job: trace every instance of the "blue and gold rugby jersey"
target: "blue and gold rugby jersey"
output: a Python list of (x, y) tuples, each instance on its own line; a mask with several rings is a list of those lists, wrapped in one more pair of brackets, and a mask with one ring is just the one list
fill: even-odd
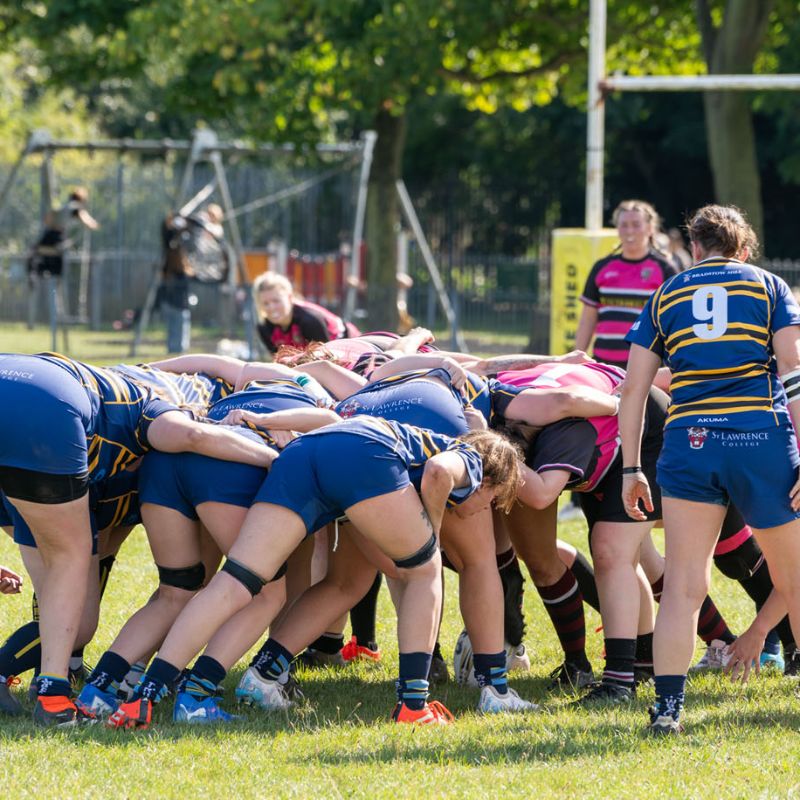
[(220, 378), (215, 378), (203, 373), (172, 373), (147, 365), (134, 365), (121, 364), (108, 368), (128, 380), (151, 389), (156, 396), (182, 409), (187, 409), (203, 416), (209, 407), (233, 392), (233, 386)]
[(359, 415), (379, 417), (432, 430), (450, 436), (456, 436), (466, 433), (469, 428), (463, 412), (464, 404), (462, 396), (450, 385), (450, 376), (444, 368), (436, 368), (429, 370), (417, 370), (398, 374), (366, 385), (337, 404), (335, 409), (344, 419)]
[[(455, 488), (448, 498), (447, 505), (451, 507), (464, 501), (479, 488), (483, 478), (482, 458), (473, 447), (459, 438), (447, 436), (433, 431), (376, 417), (356, 416), (304, 434), (287, 447), (292, 447), (306, 438), (334, 434), (350, 434), (353, 438), (353, 447), (364, 448), (363, 440), (372, 440), (380, 443), (394, 451), (408, 470), (409, 480), (419, 492), (426, 462), (435, 455), (447, 451), (457, 452), (465, 462), (468, 476), (468, 486)], [(342, 464), (347, 464), (348, 453), (342, 452)]]
[(62, 368), (82, 385), (90, 401), (91, 413), (86, 425), (88, 467), (90, 482), (95, 483), (115, 475), (142, 455), (148, 450), (147, 431), (151, 422), (163, 413), (176, 410), (174, 405), (158, 397), (149, 389), (129, 380), (109, 369), (93, 367), (55, 353), (44, 353), (36, 356)]
[(91, 486), (90, 491), (90, 509), (94, 516), (97, 531), (120, 526), (133, 526), (141, 523), (138, 488), (138, 471), (123, 470), (112, 477)]
[(666, 425), (722, 427), (756, 430), (788, 423), (789, 418), (772, 348), (772, 333), (791, 325), (800, 325), (800, 310), (787, 284), (780, 278), (758, 267), (730, 259), (712, 257), (668, 280), (654, 293), (626, 339), (658, 354), (672, 372), (670, 390), (671, 398)]
[(293, 379), (250, 380), (243, 388), (220, 399), (209, 408), (207, 415), (210, 420), (219, 421), (225, 418), (230, 411), (243, 409), (258, 413), (268, 413), (305, 407), (318, 407), (315, 399)]

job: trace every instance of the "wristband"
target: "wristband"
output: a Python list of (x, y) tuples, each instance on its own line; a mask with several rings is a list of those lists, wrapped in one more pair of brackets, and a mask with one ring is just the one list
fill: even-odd
[(641, 466), (634, 466), (632, 467), (623, 467), (621, 471), (622, 475), (631, 475), (643, 472)]

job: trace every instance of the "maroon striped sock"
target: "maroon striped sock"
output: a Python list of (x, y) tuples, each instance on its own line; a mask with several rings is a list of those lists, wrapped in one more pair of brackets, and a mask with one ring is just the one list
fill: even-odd
[(716, 606), (710, 596), (706, 596), (701, 607), (699, 615), (697, 628), (698, 634), (706, 644), (710, 644), (715, 639), (720, 640), (728, 644), (732, 643), (736, 638), (730, 630), (721, 614)]
[(651, 585), (653, 596), (656, 602), (660, 602), (663, 591), (663, 585), (664, 579), (663, 574), (655, 582), (651, 583)]
[(588, 663), (585, 653), (585, 620), (583, 606), (583, 597), (574, 574), (568, 567), (560, 580), (553, 585), (536, 587), (550, 617), (565, 654), (565, 660), (579, 664)]

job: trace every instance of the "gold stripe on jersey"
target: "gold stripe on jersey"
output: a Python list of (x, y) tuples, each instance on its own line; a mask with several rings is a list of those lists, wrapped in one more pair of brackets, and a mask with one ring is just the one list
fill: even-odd
[(730, 295), (732, 286), (734, 291), (743, 291), (746, 293), (753, 293), (757, 297), (766, 297), (766, 289), (763, 283), (759, 281), (747, 280), (732, 280), (728, 281), (715, 281), (707, 283), (694, 283), (687, 286), (682, 286), (669, 292), (665, 290), (661, 295), (660, 302), (670, 304), (677, 300), (685, 300), (690, 298), (699, 290), (713, 286), (718, 286), (726, 289)]
[(427, 457), (429, 458), (441, 452), (437, 445), (434, 442), (429, 433), (419, 428), (419, 433), (421, 437), (423, 449)]
[(670, 392), (673, 393), (678, 389), (691, 385), (700, 380), (710, 379), (723, 380), (743, 379), (757, 377), (763, 377), (768, 375), (767, 366), (755, 364), (749, 364), (741, 367), (707, 370), (695, 370), (673, 373), (670, 385)]
[(668, 409), (668, 422), (687, 416), (724, 416), (728, 414), (759, 411), (773, 412), (771, 399), (767, 397), (738, 397), (732, 398), (719, 396), (688, 403), (671, 405)]
[[(674, 332), (664, 341), (665, 350), (670, 354), (689, 343), (714, 344), (728, 340), (734, 340), (738, 341), (743, 339), (757, 342), (762, 345), (766, 345), (769, 341), (770, 335), (768, 330), (763, 326), (744, 323), (730, 324), (726, 329), (724, 334), (713, 339), (704, 339), (696, 335), (695, 326), (684, 328)], [(701, 325), (705, 323), (696, 323)]]

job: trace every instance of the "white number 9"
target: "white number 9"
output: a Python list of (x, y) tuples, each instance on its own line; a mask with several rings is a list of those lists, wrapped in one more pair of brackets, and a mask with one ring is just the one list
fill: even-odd
[(728, 298), (727, 291), (721, 286), (713, 285), (697, 289), (692, 296), (692, 309), (693, 317), (700, 322), (693, 325), (693, 331), (698, 338), (705, 340), (711, 340), (719, 338), (725, 333), (728, 323)]

